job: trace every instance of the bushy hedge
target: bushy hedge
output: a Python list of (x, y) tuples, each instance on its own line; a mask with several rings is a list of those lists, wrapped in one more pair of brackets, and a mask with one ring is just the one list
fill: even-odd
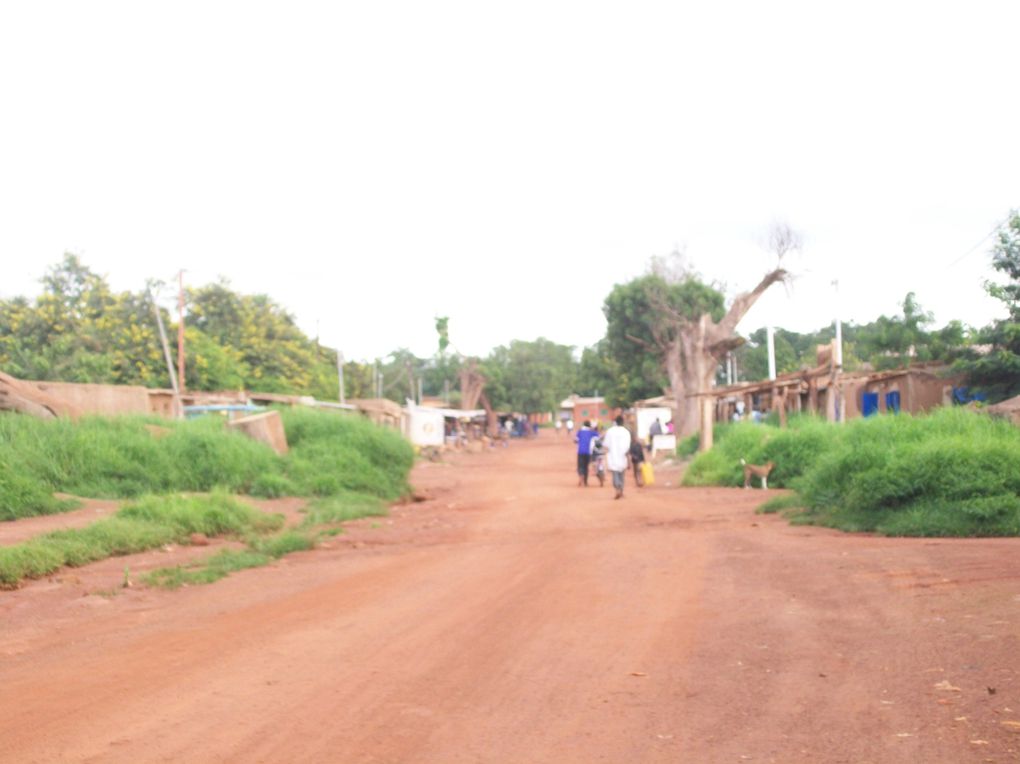
[[(6, 520), (63, 510), (74, 505), (53, 498), (54, 491), (94, 498), (124, 498), (181, 491), (210, 491), (217, 488), (261, 496), (327, 496), (351, 490), (391, 500), (407, 492), (407, 476), (413, 461), (413, 449), (399, 434), (374, 425), (361, 417), (303, 409), (285, 409), (281, 413), (291, 452), (283, 458), (264, 445), (226, 428), (221, 418), (213, 416), (179, 422), (133, 417), (42, 420), (10, 413), (0, 413), (0, 519)], [(155, 424), (162, 430), (154, 435), (146, 426)]]
[(794, 488), (804, 509), (796, 519), (856, 531), (873, 531), (893, 535), (960, 536), (1020, 535), (1020, 430), (1010, 424), (966, 409), (941, 408), (926, 416), (890, 415), (854, 420), (842, 427), (812, 418), (794, 418), (786, 430), (748, 423), (729, 426), (721, 432), (715, 449), (695, 458), (684, 477), (687, 485), (742, 485), (741, 457), (751, 463), (775, 462), (769, 486)]
[(1020, 431), (1009, 423), (966, 410), (943, 408), (926, 417), (894, 416), (875, 417), (849, 424), (839, 439), (838, 447), (823, 453), (795, 485), (807, 509), (806, 516), (818, 522), (850, 530), (872, 530), (891, 535), (956, 536), (1020, 535)]

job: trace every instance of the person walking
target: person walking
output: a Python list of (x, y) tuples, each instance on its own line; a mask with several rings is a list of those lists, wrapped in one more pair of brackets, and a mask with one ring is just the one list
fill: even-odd
[(643, 480), (641, 472), (642, 465), (645, 460), (644, 447), (638, 438), (632, 433), (629, 453), (631, 466), (634, 474), (634, 479), (637, 487), (643, 487)]
[(617, 490), (614, 499), (623, 498), (624, 482), (624, 476), (627, 469), (631, 442), (630, 432), (623, 425), (623, 416), (617, 416), (614, 425), (608, 429), (602, 439), (602, 445), (606, 452), (606, 464), (612, 476), (613, 487)]
[(588, 486), (588, 479), (589, 465), (591, 460), (592, 446), (592, 441), (597, 437), (598, 433), (590, 427), (590, 422), (586, 420), (574, 439), (577, 444), (577, 471), (579, 478), (578, 486)]

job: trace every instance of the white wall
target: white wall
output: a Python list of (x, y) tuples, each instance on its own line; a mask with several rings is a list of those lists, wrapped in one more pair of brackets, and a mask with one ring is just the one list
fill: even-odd
[(440, 446), (444, 444), (444, 418), (442, 412), (423, 408), (410, 408), (408, 412), (407, 437), (414, 445), (423, 446)]
[(637, 421), (638, 438), (644, 441), (648, 440), (650, 425), (658, 418), (663, 428), (664, 435), (666, 431), (665, 427), (666, 423), (672, 419), (672, 409), (664, 407), (655, 407), (653, 408), (639, 408), (635, 409)]

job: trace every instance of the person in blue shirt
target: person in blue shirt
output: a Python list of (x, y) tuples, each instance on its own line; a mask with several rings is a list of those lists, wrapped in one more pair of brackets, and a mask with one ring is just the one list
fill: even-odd
[(574, 439), (577, 444), (577, 471), (579, 478), (578, 486), (588, 486), (588, 479), (589, 465), (591, 460), (592, 444), (592, 440), (596, 438), (598, 434), (595, 430), (591, 428), (590, 422), (586, 420)]

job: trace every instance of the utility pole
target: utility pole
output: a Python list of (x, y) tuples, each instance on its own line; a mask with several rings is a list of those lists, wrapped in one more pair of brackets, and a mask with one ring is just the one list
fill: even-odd
[(836, 278), (832, 283), (835, 291), (835, 344), (833, 356), (834, 374), (834, 388), (836, 389), (835, 414), (837, 421), (844, 422), (846, 408), (841, 379), (843, 366), (842, 330), (841, 326), (839, 296), (839, 282)]
[(166, 332), (159, 308), (150, 288), (148, 294), (154, 310), (168, 373), (173, 391), (175, 396), (179, 395), (178, 379), (174, 369)]
[(774, 327), (770, 325), (767, 329), (768, 370), (769, 380), (776, 380), (776, 365), (775, 350)]
[(184, 305), (183, 270), (179, 271), (179, 298), (178, 302), (179, 314), (178, 341), (178, 371), (179, 389), (182, 394), (186, 388), (185, 371), (185, 350), (184, 327)]
[(339, 384), (339, 403), (344, 406), (345, 403), (345, 392), (344, 369), (344, 357), (342, 351), (338, 349), (337, 352), (337, 365)]

